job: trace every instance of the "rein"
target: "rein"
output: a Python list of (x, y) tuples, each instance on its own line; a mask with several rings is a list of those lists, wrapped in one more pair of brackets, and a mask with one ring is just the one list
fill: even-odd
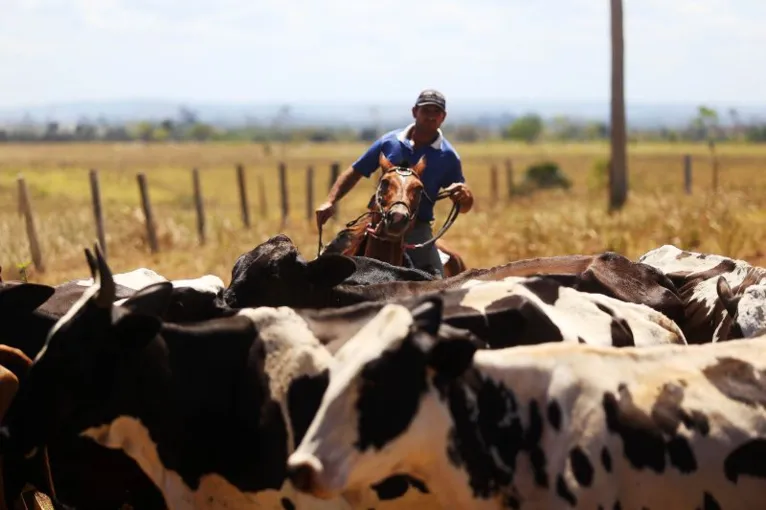
[[(402, 247), (406, 250), (421, 248), (432, 244), (442, 237), (452, 225), (459, 215), (460, 207), (459, 203), (454, 202), (450, 211), (444, 223), (437, 233), (430, 239), (422, 243), (414, 244), (409, 244), (405, 243)], [(375, 193), (375, 201), (379, 211), (368, 210), (359, 216), (345, 225), (347, 229), (358, 223), (363, 217), (377, 214), (385, 215), (380, 198), (380, 190), (378, 186)], [(423, 190), (422, 195), (432, 203), (435, 203), (440, 200), (450, 197), (452, 193), (444, 191), (439, 192), (436, 199), (431, 199)], [(319, 257), (324, 247), (322, 240), (322, 226), (318, 227), (318, 238), (317, 257)], [(412, 175), (413, 171), (409, 168), (401, 167), (395, 167), (393, 171), (400, 175), (407, 176)], [(374, 230), (370, 224), (365, 231), (369, 236), (375, 236)], [(397, 201), (391, 204), (389, 208), (397, 204), (403, 204), (409, 209), (408, 205), (401, 201)], [(411, 213), (414, 218), (418, 210)]]

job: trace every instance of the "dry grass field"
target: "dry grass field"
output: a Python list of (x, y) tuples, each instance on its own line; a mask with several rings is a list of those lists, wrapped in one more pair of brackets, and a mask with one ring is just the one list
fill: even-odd
[[(269, 157), (257, 144), (86, 144), (78, 145), (0, 145), (0, 263), (5, 279), (18, 277), (18, 267), (31, 262), (23, 218), (18, 214), (16, 176), (23, 174), (28, 184), (47, 271), (38, 273), (31, 264), (27, 269), (28, 280), (49, 283), (89, 276), (82, 249), (96, 240), (87, 170), (99, 169), (105, 214), (109, 260), (116, 273), (149, 266), (169, 278), (186, 278), (213, 272), (228, 283), (231, 268), (238, 255), (281, 231), (291, 237), (308, 260), (316, 255), (317, 233), (313, 222), (306, 219), (305, 167), (315, 166), (315, 205), (322, 201), (328, 188), (331, 161), (338, 161), (343, 169), (367, 147), (363, 144), (335, 144), (278, 146)], [(443, 239), (463, 255), (469, 267), (489, 266), (529, 257), (614, 250), (632, 258), (662, 244), (671, 243), (677, 246), (763, 262), (766, 231), (766, 147), (735, 145), (719, 147), (720, 183), (718, 194), (711, 193), (712, 171), (707, 146), (637, 144), (629, 146), (629, 182), (631, 187), (627, 207), (613, 216), (606, 214), (606, 189), (594, 187), (588, 177), (596, 161), (608, 155), (607, 144), (550, 144), (532, 145), (499, 143), (458, 144), (468, 181), (477, 197), (476, 209), (459, 218)], [(528, 164), (545, 159), (556, 161), (575, 185), (567, 192), (559, 190), (539, 192), (530, 197), (507, 199), (504, 159), (512, 158), (517, 182)], [(151, 254), (147, 244), (136, 177), (137, 172), (146, 172), (159, 231), (160, 253)], [(325, 242), (347, 222), (361, 213), (374, 188), (374, 180), (362, 181), (341, 204), (340, 219), (325, 228)], [(200, 171), (207, 218), (208, 244), (200, 247), (196, 233), (191, 171), (196, 166)], [(245, 230), (240, 217), (235, 164), (245, 164), (252, 226)], [(288, 225), (281, 226), (277, 163), (283, 159), (287, 163), (290, 215)], [(682, 155), (693, 154), (694, 182), (692, 195), (684, 195)], [(494, 162), (499, 168), (499, 203), (492, 205), (490, 167)], [(450, 201), (442, 201), (437, 208), (437, 228), (447, 215)], [(259, 175), (265, 184), (266, 216), (262, 214), (258, 185)]]

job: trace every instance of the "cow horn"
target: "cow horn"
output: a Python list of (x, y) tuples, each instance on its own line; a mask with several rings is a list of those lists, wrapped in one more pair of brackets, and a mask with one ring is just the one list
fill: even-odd
[(102, 308), (107, 308), (112, 306), (116, 296), (116, 289), (112, 274), (103, 256), (100, 246), (97, 243), (95, 246), (98, 275), (99, 290), (96, 299), (96, 304)]
[(87, 262), (90, 269), (91, 275), (95, 282), (97, 268), (97, 263), (95, 258), (93, 254), (87, 246), (84, 250)]

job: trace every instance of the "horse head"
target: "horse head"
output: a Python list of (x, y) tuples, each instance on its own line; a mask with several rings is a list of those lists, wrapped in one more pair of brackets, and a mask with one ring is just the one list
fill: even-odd
[(422, 173), (426, 166), (425, 157), (421, 157), (417, 164), (411, 167), (392, 164), (382, 152), (379, 158), (379, 162), (382, 172), (370, 207), (372, 214), (372, 227), (376, 236), (383, 239), (392, 240), (401, 239), (414, 223), (423, 193), (424, 187), (421, 179)]

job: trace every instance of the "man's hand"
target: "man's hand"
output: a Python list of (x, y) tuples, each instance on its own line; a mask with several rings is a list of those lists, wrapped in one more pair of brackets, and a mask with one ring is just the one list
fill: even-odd
[(317, 227), (320, 228), (324, 225), (324, 223), (334, 215), (335, 211), (335, 207), (333, 203), (326, 201), (319, 206), (315, 211), (316, 215)]
[(461, 208), (461, 213), (469, 211), (473, 204), (473, 196), (467, 184), (463, 183), (454, 183), (445, 189), (450, 193), (450, 198), (453, 202), (459, 203)]

